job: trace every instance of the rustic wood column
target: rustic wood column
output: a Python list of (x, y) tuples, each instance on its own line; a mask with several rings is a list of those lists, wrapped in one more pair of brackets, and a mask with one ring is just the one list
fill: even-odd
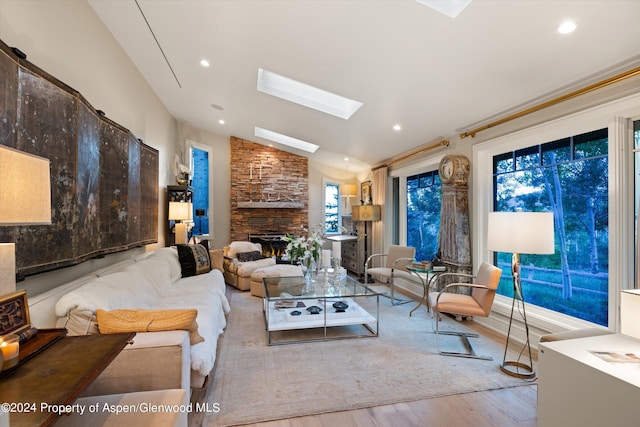
[[(469, 159), (462, 155), (447, 155), (440, 162), (439, 174), (442, 181), (442, 196), (439, 239), (439, 249), (442, 261), (447, 268), (447, 272), (472, 274), (468, 196), (468, 179), (470, 168)], [(442, 280), (440, 286), (455, 282), (469, 282), (469, 280), (461, 280), (461, 278), (450, 277)]]

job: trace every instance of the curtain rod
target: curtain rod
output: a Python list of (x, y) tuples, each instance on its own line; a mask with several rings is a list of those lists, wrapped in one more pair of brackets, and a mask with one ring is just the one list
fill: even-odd
[(450, 143), (449, 140), (443, 139), (435, 143), (427, 146), (426, 146), (419, 150), (388, 161), (382, 164), (376, 166), (371, 169), (373, 171), (385, 167), (387, 167), (393, 164), (406, 159), (423, 153), (432, 149), (437, 148), (443, 146), (449, 146)]
[(518, 118), (523, 116), (548, 107), (590, 92), (627, 79), (635, 76), (640, 75), (640, 66), (612, 77), (593, 84), (558, 97), (521, 111), (489, 123), (485, 125), (469, 131), (460, 134), (460, 138), (463, 139), (469, 136), (474, 137), (477, 133)]

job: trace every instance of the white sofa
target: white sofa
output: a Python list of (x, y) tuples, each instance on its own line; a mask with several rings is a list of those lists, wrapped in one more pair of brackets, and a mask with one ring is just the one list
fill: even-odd
[(86, 392), (86, 396), (125, 393), (152, 390), (179, 389), (188, 390), (202, 388), (215, 363), (217, 342), (226, 325), (226, 316), (230, 309), (225, 293), (225, 285), (222, 273), (215, 269), (205, 274), (183, 278), (176, 248), (163, 248), (134, 259), (121, 262), (29, 299), (31, 322), (36, 328), (67, 327), (69, 335), (97, 333), (96, 310), (197, 308), (198, 333), (204, 338), (203, 342), (191, 345), (188, 331), (176, 330), (157, 332), (138, 332), (132, 345), (127, 346), (105, 370)]

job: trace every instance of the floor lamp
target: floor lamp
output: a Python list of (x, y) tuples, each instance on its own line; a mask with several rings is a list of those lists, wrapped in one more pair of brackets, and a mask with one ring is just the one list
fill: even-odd
[[(529, 337), (529, 330), (526, 315), (524, 297), (522, 291), (520, 271), (520, 254), (554, 254), (554, 223), (553, 212), (491, 212), (488, 219), (487, 249), (497, 252), (512, 252), (513, 298), (505, 349), (501, 370), (507, 374), (521, 378), (535, 378), (536, 374), (533, 367)], [(516, 306), (523, 323), (526, 334), (523, 347), (518, 356), (517, 360), (507, 360), (507, 356)], [(526, 349), (528, 359), (528, 363), (521, 360)]]
[[(368, 240), (367, 223), (371, 221), (381, 221), (381, 205), (359, 205), (352, 207), (352, 221), (360, 221), (364, 222), (364, 257), (363, 268), (368, 256)], [(374, 281), (369, 281), (368, 277), (363, 276), (362, 283), (374, 283)]]

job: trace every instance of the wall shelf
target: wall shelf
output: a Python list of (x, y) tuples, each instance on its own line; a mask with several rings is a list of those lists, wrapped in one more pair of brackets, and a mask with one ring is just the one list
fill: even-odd
[(273, 209), (274, 208), (303, 208), (305, 203), (299, 202), (282, 202), (274, 201), (272, 202), (238, 202), (237, 205), (238, 208), (252, 209), (263, 208)]

